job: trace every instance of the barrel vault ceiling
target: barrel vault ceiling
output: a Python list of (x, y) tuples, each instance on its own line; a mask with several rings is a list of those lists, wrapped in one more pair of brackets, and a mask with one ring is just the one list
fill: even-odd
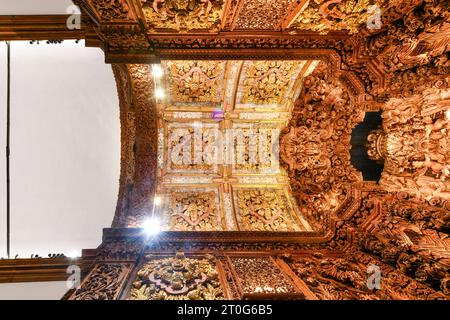
[[(317, 61), (193, 61), (180, 60), (176, 61), (162, 61), (164, 75), (160, 82), (167, 97), (158, 101), (158, 192), (163, 198), (162, 216), (166, 227), (171, 230), (198, 231), (238, 230), (247, 231), (312, 231), (308, 222), (302, 218), (289, 187), (289, 180), (285, 171), (279, 164), (279, 135), (290, 119), (295, 99), (300, 93), (303, 76), (308, 76), (317, 65)], [(238, 134), (243, 134), (240, 141)]]

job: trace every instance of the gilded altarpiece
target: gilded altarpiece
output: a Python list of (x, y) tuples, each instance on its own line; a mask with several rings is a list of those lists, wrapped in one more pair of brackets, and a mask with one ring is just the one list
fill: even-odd
[[(449, 17), (447, 0), (315, 0), (307, 1), (273, 0), (262, 1), (246, 0), (128, 0), (112, 1), (74, 0), (83, 10), (86, 44), (103, 48), (108, 62), (147, 64), (114, 66), (121, 106), (122, 146), (122, 170), (118, 204), (113, 229), (105, 231), (103, 244), (95, 250), (95, 262), (79, 288), (67, 294), (67, 299), (238, 299), (249, 298), (346, 299), (450, 299), (449, 251), (448, 152)], [(369, 137), (369, 155), (386, 165), (380, 185), (364, 182), (350, 162), (350, 133), (368, 111), (383, 110), (383, 126)], [(154, 193), (161, 195), (167, 224), (157, 240), (146, 241), (137, 227), (152, 207)], [(195, 148), (207, 149), (222, 139), (211, 132), (238, 128), (244, 132), (219, 148), (221, 163), (213, 164)], [(153, 95), (154, 85), (149, 64), (161, 61), (165, 75), (161, 81), (167, 97), (157, 101)], [(264, 147), (278, 139), (272, 133), (279, 129), (281, 166), (255, 166), (254, 158), (272, 159), (276, 149)], [(381, 288), (369, 289), (367, 282), (369, 265), (378, 266), (382, 276)], [(242, 163), (234, 167), (231, 149), (243, 151)], [(252, 140), (246, 132), (267, 133), (266, 138)], [(329, 66), (318, 65), (318, 60), (326, 61)], [(280, 238), (281, 231), (288, 233), (288, 237)]]
[(389, 100), (383, 108), (383, 128), (369, 135), (369, 153), (375, 160), (384, 161), (384, 170), (380, 183), (387, 191), (396, 191), (400, 190), (428, 200), (435, 198), (446, 199), (450, 198), (450, 90), (433, 88), (407, 98), (394, 98)]

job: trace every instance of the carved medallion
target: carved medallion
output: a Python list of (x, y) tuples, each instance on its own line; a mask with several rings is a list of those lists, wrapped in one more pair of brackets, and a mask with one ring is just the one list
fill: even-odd
[(221, 223), (218, 213), (217, 193), (213, 190), (209, 191), (205, 190), (199, 190), (196, 192), (172, 192), (168, 195), (169, 199), (167, 214), (169, 221), (169, 225), (168, 229), (174, 231), (215, 231), (222, 230)]
[(204, 258), (186, 258), (183, 252), (178, 252), (175, 257), (169, 258), (158, 259), (148, 256), (148, 260), (137, 273), (137, 277), (131, 290), (131, 300), (219, 300), (224, 298), (215, 264), (215, 259), (212, 255)]
[(170, 99), (174, 102), (192, 102), (215, 103), (220, 102), (220, 87), (223, 80), (223, 75), (225, 64), (224, 62), (216, 61), (174, 61), (166, 63), (169, 74)]

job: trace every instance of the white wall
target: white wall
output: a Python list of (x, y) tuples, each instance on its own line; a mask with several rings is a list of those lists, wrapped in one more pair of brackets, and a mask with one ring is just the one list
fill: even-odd
[[(62, 253), (69, 254), (73, 251), (81, 252), (81, 248), (94, 248), (101, 242), (102, 228), (111, 226), (117, 198), (120, 160), (120, 136), (119, 105), (111, 66), (104, 63), (104, 56), (101, 50), (96, 48), (86, 48), (83, 43), (76, 44), (71, 40), (58, 45), (31, 45), (27, 42), (12, 42), (11, 47), (12, 66), (11, 133), (11, 256), (29, 257), (33, 252), (45, 256), (49, 253)], [(4, 184), (4, 121), (0, 118), (0, 161), (0, 185)], [(3, 238), (5, 214), (4, 205), (5, 191), (0, 187), (0, 225)], [(0, 247), (5, 247), (3, 239)]]
[(14, 283), (0, 284), (0, 300), (59, 300), (67, 291), (66, 282), (41, 282), (19, 283)]
[(6, 172), (5, 144), (6, 134), (6, 83), (7, 83), (6, 79), (7, 65), (6, 46), (5, 42), (0, 42), (0, 257), (6, 257), (6, 184), (5, 180)]
[(66, 10), (68, 6), (72, 5), (72, 1), (68, 0), (0, 0), (0, 15), (10, 15), (45, 14), (66, 14)]

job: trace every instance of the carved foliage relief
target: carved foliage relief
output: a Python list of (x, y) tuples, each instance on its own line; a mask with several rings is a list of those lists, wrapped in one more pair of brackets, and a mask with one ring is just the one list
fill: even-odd
[(368, 37), (368, 45), (367, 49), (370, 55), (376, 55), (388, 72), (405, 69), (427, 64), (434, 58), (441, 56), (450, 50), (450, 36), (450, 16), (448, 12), (448, 4), (446, 0), (433, 1), (427, 0), (425, 1), (404, 1), (396, 3), (398, 1), (392, 1), (392, 5), (382, 16), (384, 22), (390, 24), (388, 28), (382, 32), (376, 33)]
[(168, 135), (167, 156), (168, 159), (167, 168), (168, 173), (194, 173), (199, 174), (212, 173), (216, 173), (218, 169), (218, 163), (224, 163), (219, 161), (220, 160), (217, 148), (215, 148), (220, 142), (219, 126), (217, 124), (207, 123), (198, 126), (198, 122), (173, 122), (167, 124)]
[(319, 254), (309, 257), (299, 258), (289, 262), (289, 266), (314, 294), (319, 300), (376, 300), (389, 298), (384, 291), (369, 290), (367, 286), (367, 273), (363, 265), (354, 260), (353, 261), (343, 258), (326, 258)]
[(304, 64), (298, 61), (255, 61), (244, 63), (244, 78), (239, 96), (239, 103), (245, 104), (268, 105), (279, 105), (284, 103), (286, 98), (291, 98), (286, 96), (290, 93), (295, 81), (292, 81), (297, 78)]
[(324, 224), (324, 212), (335, 211), (344, 202), (350, 184), (363, 180), (361, 174), (351, 166), (350, 159), (350, 142), (352, 129), (364, 119), (364, 112), (355, 107), (347, 90), (342, 83), (326, 71), (326, 64), (321, 64), (314, 73), (304, 79), (302, 92), (294, 107), (293, 115), (288, 127), (282, 131), (280, 142), (280, 158), (287, 167), (293, 193), (297, 200), (302, 212), (309, 222), (317, 228)]
[(221, 216), (219, 209), (219, 201), (217, 191), (211, 188), (198, 189), (190, 188), (189, 192), (185, 191), (173, 191), (167, 194), (168, 202), (166, 213), (169, 220), (167, 228), (168, 230), (177, 231), (217, 231), (222, 230)]
[(172, 31), (186, 32), (192, 30), (205, 29), (211, 31), (218, 31), (219, 29), (224, 4), (224, 0), (141, 0), (143, 4), (143, 10), (150, 32), (163, 31), (167, 30)]
[(75, 291), (69, 298), (69, 300), (113, 300), (117, 299), (124, 284), (130, 268), (129, 265), (123, 264), (96, 264), (82, 284), (80, 288)]
[(132, 286), (131, 295), (131, 300), (222, 300), (224, 296), (219, 279), (214, 256), (207, 256), (203, 258), (188, 258), (182, 252), (178, 252), (175, 257), (165, 258), (160, 258), (147, 256), (147, 261), (140, 269)]
[(331, 31), (337, 31), (344, 30), (349, 31), (350, 34), (357, 33), (362, 26), (367, 23), (374, 12), (371, 8), (372, 5), (381, 3), (384, 1), (364, 0), (316, 0), (309, 1), (309, 5), (303, 10), (300, 13), (290, 26), (294, 29), (317, 31), (322, 34), (326, 34)]
[(258, 189), (237, 189), (235, 192), (235, 200), (238, 213), (238, 221), (241, 230), (270, 231), (299, 231), (303, 228), (300, 223), (294, 217), (284, 190), (280, 189), (270, 189), (262, 188)]
[[(394, 299), (399, 300), (446, 299), (447, 297), (440, 292), (434, 290), (406, 275), (401, 270), (397, 270), (369, 255), (358, 251), (352, 251), (351, 254), (340, 257), (325, 257), (321, 254), (317, 254), (307, 257), (288, 259), (287, 262), (290, 267), (312, 293), (320, 300), (385, 300)], [(381, 278), (380, 287), (371, 289), (368, 287), (369, 277), (374, 272), (368, 272), (368, 266), (378, 266)]]
[(141, 220), (145, 218), (145, 213), (151, 211), (151, 202), (148, 200), (154, 198), (156, 183), (157, 155), (157, 138), (156, 107), (153, 95), (154, 85), (151, 73), (150, 65), (127, 65), (131, 83), (131, 87), (133, 94), (133, 101), (135, 108), (136, 145), (135, 148), (135, 176), (131, 199), (130, 209), (126, 216), (121, 221), (122, 226), (136, 226), (141, 224)]
[(130, 6), (126, 0), (88, 0), (91, 6), (95, 8), (98, 13), (100, 20), (107, 21), (126, 21), (134, 19)]
[(259, 30), (266, 30), (281, 31), (282, 24), (288, 14), (291, 13), (299, 2), (298, 0), (268, 0), (264, 1), (250, 0), (242, 0), (241, 6), (234, 24), (234, 28), (240, 30), (246, 30), (250, 29)]
[(223, 79), (223, 74), (225, 70), (225, 62), (221, 61), (171, 61), (165, 66), (169, 73), (169, 82), (168, 86), (170, 94), (171, 101), (176, 103), (197, 102), (215, 104), (220, 103), (222, 94), (221, 90)]

